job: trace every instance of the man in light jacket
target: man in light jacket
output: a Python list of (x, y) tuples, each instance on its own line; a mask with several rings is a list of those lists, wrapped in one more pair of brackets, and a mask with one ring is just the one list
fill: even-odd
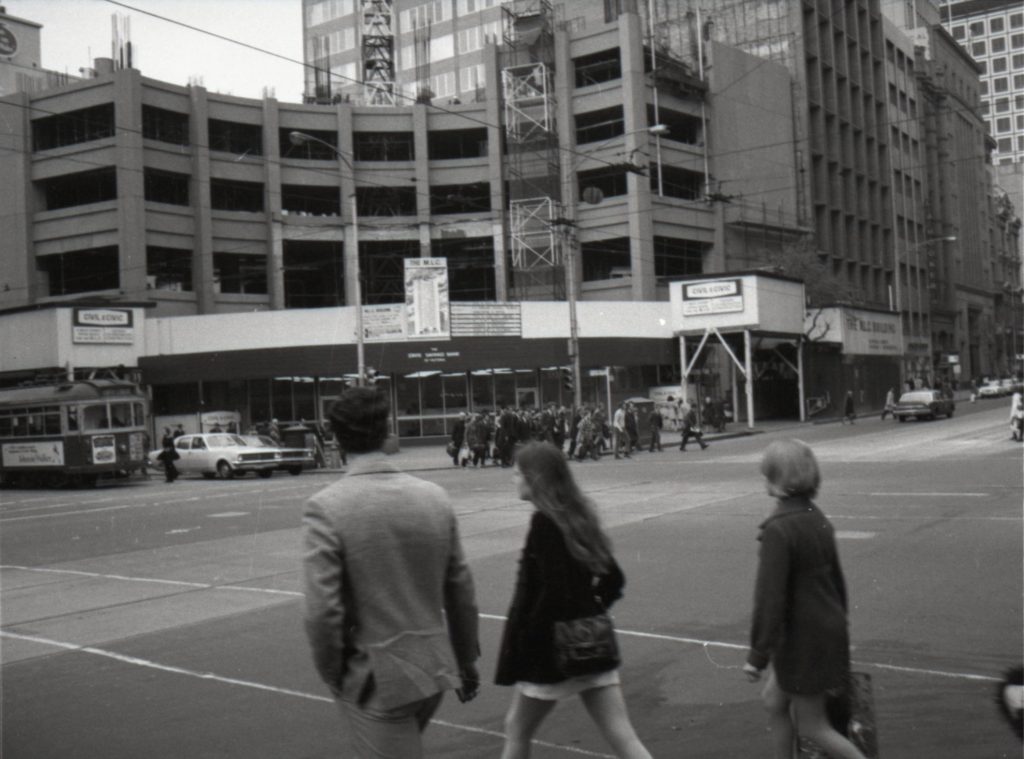
[(463, 554), (455, 514), (443, 488), (400, 471), (381, 449), (387, 437), (389, 408), (385, 397), (375, 388), (351, 388), (331, 407), (330, 420), (337, 438), (353, 459), (345, 477), (310, 497), (304, 512), (304, 574), (306, 603), (305, 624), (316, 668), (338, 702), (346, 729), (349, 757), (400, 758), (421, 755), (421, 734), (439, 705), (445, 690), (456, 689), (463, 702), (476, 696), (478, 685), (478, 615), (472, 578)]

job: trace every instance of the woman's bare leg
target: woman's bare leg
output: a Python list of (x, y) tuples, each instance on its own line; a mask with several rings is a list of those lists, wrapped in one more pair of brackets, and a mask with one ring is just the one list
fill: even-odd
[(619, 684), (590, 689), (582, 692), (580, 696), (586, 708), (606, 739), (620, 759), (651, 759), (651, 755), (640, 741), (630, 721), (624, 699)]
[(864, 755), (846, 738), (834, 729), (827, 718), (824, 694), (812, 696), (792, 696), (799, 733), (812, 740), (833, 759), (865, 759)]
[(794, 752), (794, 733), (790, 710), (790, 697), (779, 688), (775, 674), (772, 669), (762, 694), (763, 705), (769, 716), (769, 723), (772, 739), (773, 752), (776, 759), (791, 759)]
[(524, 695), (516, 688), (513, 692), (513, 698), (505, 718), (505, 743), (500, 759), (529, 759), (532, 738), (544, 719), (556, 705), (555, 701), (535, 699)]

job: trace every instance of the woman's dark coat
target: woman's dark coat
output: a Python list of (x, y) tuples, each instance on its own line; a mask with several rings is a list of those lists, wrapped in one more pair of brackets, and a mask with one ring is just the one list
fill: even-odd
[(593, 577), (590, 571), (570, 554), (558, 526), (547, 515), (535, 510), (520, 561), (515, 592), (504, 631), (497, 666), (495, 682), (500, 685), (511, 685), (520, 681), (551, 684), (566, 680), (555, 664), (553, 630), (555, 621), (592, 616), (602, 610), (592, 597), (599, 595), (606, 608), (619, 598), (625, 581), (620, 568), (614, 561), (608, 573), (600, 577), (596, 587), (592, 586)]
[(749, 663), (761, 670), (771, 661), (782, 691), (792, 694), (812, 695), (844, 685), (849, 668), (849, 644), (846, 587), (838, 556), (833, 527), (816, 505), (804, 498), (781, 498), (774, 513), (761, 526), (758, 576), (756, 583)]

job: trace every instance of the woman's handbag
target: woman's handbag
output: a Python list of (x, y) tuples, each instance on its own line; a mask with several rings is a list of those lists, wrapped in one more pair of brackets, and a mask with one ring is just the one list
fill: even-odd
[(446, 447), (446, 451), (448, 456), (453, 457), (458, 453), (458, 447), (454, 441), (449, 441)]
[(621, 661), (613, 623), (598, 595), (594, 599), (601, 611), (593, 616), (554, 622), (554, 642), (556, 663), (560, 672), (567, 677), (573, 677), (598, 673), (608, 671), (618, 667)]

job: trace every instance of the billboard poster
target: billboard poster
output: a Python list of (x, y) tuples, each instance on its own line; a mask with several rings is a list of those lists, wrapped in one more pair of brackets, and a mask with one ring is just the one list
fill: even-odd
[(406, 306), (406, 338), (411, 340), (420, 339), (450, 339), (449, 304), (449, 288), (446, 258), (407, 258), (404, 262)]
[(133, 312), (129, 309), (101, 308), (75, 308), (73, 312), (72, 343), (90, 344), (134, 344), (133, 328)]
[(92, 463), (97, 464), (113, 464), (116, 460), (116, 448), (115, 437), (112, 435), (97, 435), (92, 438)]
[(456, 337), (495, 336), (507, 336), (520, 337), (522, 333), (522, 324), (521, 303), (464, 302), (464, 301), (450, 304), (451, 322), (451, 334)]
[(690, 284), (684, 284), (682, 296), (682, 312), (684, 316), (698, 316), (723, 313), (742, 312), (744, 308), (742, 289), (742, 281), (738, 279), (732, 279), (710, 282), (702, 282)]
[(37, 441), (39, 442), (8, 443), (2, 444), (2, 463), (6, 467), (64, 466), (64, 460), (63, 441)]
[(370, 342), (400, 341), (405, 339), (406, 329), (404, 315), (405, 309), (403, 304), (379, 304), (363, 306), (362, 320), (364, 340)]

